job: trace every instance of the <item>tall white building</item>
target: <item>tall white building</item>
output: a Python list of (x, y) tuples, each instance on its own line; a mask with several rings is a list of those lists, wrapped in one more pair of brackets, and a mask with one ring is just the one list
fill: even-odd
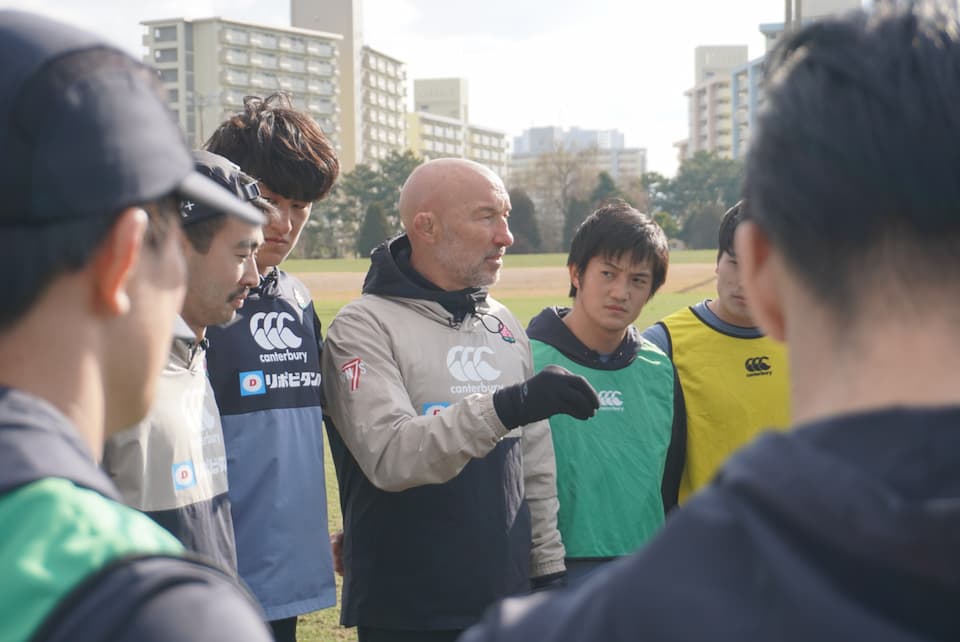
[[(766, 55), (747, 61), (746, 46), (726, 47), (698, 47), (695, 51), (695, 86), (686, 92), (689, 103), (688, 139), (676, 143), (680, 162), (699, 151), (710, 151), (729, 158), (739, 158), (744, 155), (758, 111), (763, 103), (763, 85)], [(862, 0), (803, 0), (801, 20), (804, 24), (835, 14), (860, 8)], [(765, 39), (765, 52), (769, 52), (778, 42), (784, 31), (784, 23), (769, 23), (758, 26)]]
[(747, 45), (728, 46), (704, 46), (695, 48), (694, 86), (684, 94), (688, 96), (688, 138), (683, 144), (683, 158), (688, 158), (700, 151), (709, 151), (728, 158), (732, 156), (733, 131), (732, 84), (731, 72), (747, 62)]
[(143, 43), (148, 48), (144, 61), (154, 67), (167, 93), (169, 104), (176, 114), (189, 142), (198, 148), (224, 119), (242, 110), (244, 97), (250, 95), (263, 97), (280, 90), (291, 92), (296, 107), (308, 111), (318, 122), (333, 144), (338, 146), (341, 131), (338, 105), (339, 35), (291, 28), (276, 28), (213, 17), (193, 20), (181, 18), (146, 21)]
[(468, 85), (465, 78), (443, 78), (439, 79), (414, 79), (414, 111), (407, 114), (407, 146), (426, 160), (441, 157), (461, 157), (483, 164), (502, 177), (507, 169), (507, 142), (506, 133), (500, 130), (473, 124), (468, 121)]
[(340, 89), (339, 98), (341, 129), (340, 161), (344, 172), (349, 171), (358, 163), (374, 163), (392, 150), (402, 151), (405, 147), (406, 109), (406, 72), (404, 63), (384, 53), (364, 45), (362, 26), (362, 11), (361, 0), (291, 0), (291, 21), (294, 27), (338, 34), (342, 37), (340, 68)]

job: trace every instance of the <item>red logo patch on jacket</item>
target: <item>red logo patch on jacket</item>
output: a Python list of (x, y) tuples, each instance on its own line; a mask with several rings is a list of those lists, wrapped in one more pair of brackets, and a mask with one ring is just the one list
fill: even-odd
[(360, 358), (353, 358), (344, 364), (340, 369), (343, 374), (345, 379), (350, 383), (350, 391), (353, 392), (359, 388), (361, 374), (365, 373), (365, 368)]

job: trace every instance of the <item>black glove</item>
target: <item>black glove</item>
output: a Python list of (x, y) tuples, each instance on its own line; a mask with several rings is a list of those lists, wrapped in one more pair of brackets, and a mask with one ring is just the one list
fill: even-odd
[(594, 389), (586, 379), (558, 366), (548, 365), (539, 373), (524, 382), (503, 388), (493, 394), (494, 408), (502, 423), (509, 429), (548, 418), (556, 414), (567, 414), (579, 419), (586, 419), (594, 415), (599, 406), (599, 399)]
[(559, 572), (531, 578), (531, 592), (537, 592), (547, 590), (551, 590), (565, 587), (567, 584), (567, 575), (566, 571)]

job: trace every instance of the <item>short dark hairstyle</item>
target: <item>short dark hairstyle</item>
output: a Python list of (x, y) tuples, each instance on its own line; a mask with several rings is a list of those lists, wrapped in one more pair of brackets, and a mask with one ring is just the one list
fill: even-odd
[(290, 199), (311, 202), (321, 199), (330, 191), (339, 173), (339, 163), (336, 153), (317, 122), (306, 113), (293, 108), (289, 95), (284, 93), (276, 93), (264, 98), (249, 96), (244, 99), (244, 111), (231, 117), (220, 125), (204, 146), (205, 150), (224, 156), (237, 165), (246, 173), (261, 181), (270, 189)]
[[(581, 223), (573, 238), (567, 261), (567, 266), (575, 266), (577, 274), (582, 274), (593, 257), (600, 255), (604, 257), (617, 259), (629, 253), (632, 262), (641, 263), (649, 259), (652, 269), (651, 297), (665, 281), (669, 260), (669, 249), (666, 235), (657, 223), (622, 200), (612, 199), (605, 202)], [(575, 297), (578, 289), (571, 283), (569, 297)]]
[[(80, 270), (86, 266), (103, 242), (123, 210), (103, 212), (101, 216), (66, 217), (57, 221), (34, 225), (4, 225), (0, 234), (0, 270), (9, 275), (0, 312), (0, 330), (8, 329), (27, 313), (49, 285), (59, 276)], [(155, 74), (146, 67), (131, 64), (129, 56), (113, 50), (97, 48), (66, 55), (51, 62), (43, 73), (52, 82), (67, 82), (82, 70), (94, 68), (137, 73), (159, 93), (160, 86)], [(179, 219), (179, 198), (172, 192), (147, 203), (134, 204), (147, 212), (149, 222), (144, 239), (145, 247), (158, 249)]]
[(878, 3), (872, 12), (858, 11), (838, 19), (825, 19), (786, 36), (772, 55), (767, 78), (765, 105), (747, 155), (744, 194), (750, 205), (748, 217), (762, 228), (799, 278), (840, 319), (850, 319), (859, 300), (857, 289), (882, 282), (911, 294), (920, 284), (960, 283), (960, 81), (960, 29), (951, 10), (925, 2)]
[(745, 202), (741, 200), (728, 210), (722, 217), (718, 233), (718, 246), (717, 261), (719, 261), (724, 252), (735, 257), (734, 242), (735, 233), (739, 223), (743, 220), (745, 213)]

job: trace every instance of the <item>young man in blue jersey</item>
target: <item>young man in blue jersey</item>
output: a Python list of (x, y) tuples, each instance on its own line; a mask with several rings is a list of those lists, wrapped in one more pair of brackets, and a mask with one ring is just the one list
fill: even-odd
[(791, 357), (792, 430), (765, 434), (729, 459), (714, 480), (673, 514), (664, 529), (641, 551), (579, 589), (549, 598), (504, 604), (460, 642), (680, 640), (795, 640), (895, 642), (960, 639), (960, 621), (955, 614), (960, 588), (960, 392), (955, 369), (960, 358), (960, 136), (960, 22), (946, 3), (887, 3), (787, 32), (767, 63), (766, 98), (746, 159), (744, 194), (750, 207), (734, 245), (752, 315), (769, 336), (786, 341)]
[(558, 524), (565, 545), (568, 582), (576, 582), (615, 558), (632, 553), (662, 526), (666, 512), (676, 504), (683, 454), (685, 431), (682, 412), (676, 412), (674, 368), (664, 353), (642, 337), (633, 324), (645, 305), (666, 279), (669, 256), (666, 236), (656, 223), (621, 200), (605, 203), (582, 223), (572, 240), (568, 260), (571, 308), (548, 307), (532, 320), (527, 330), (537, 372), (553, 363), (585, 377), (598, 392), (601, 404), (597, 415), (583, 422), (563, 414), (549, 419), (557, 462)]
[(186, 286), (177, 203), (183, 197), (238, 216), (258, 217), (257, 212), (192, 170), (192, 161), (152, 71), (93, 35), (46, 18), (15, 11), (0, 11), (0, 187), (0, 266), (9, 277), (0, 312), (0, 640), (98, 640), (150, 642), (165, 640), (267, 641), (269, 636), (256, 608), (231, 576), (203, 563), (187, 560), (175, 538), (144, 515), (123, 505), (115, 487), (96, 465), (105, 438), (142, 419), (151, 405)]
[(724, 214), (718, 231), (717, 278), (717, 296), (671, 314), (643, 332), (643, 336), (664, 351), (674, 363), (681, 387), (687, 437), (685, 458), (678, 499), (683, 502), (708, 483), (725, 460), (735, 451), (752, 440), (763, 430), (787, 427), (789, 420), (789, 370), (785, 346), (764, 335), (754, 320), (746, 300), (734, 245), (736, 229), (747, 213), (747, 202), (741, 201)]
[(321, 328), (308, 290), (300, 281), (278, 267), (296, 245), (314, 203), (327, 195), (339, 173), (338, 157), (317, 123), (306, 113), (293, 109), (287, 96), (277, 94), (264, 99), (246, 98), (244, 111), (223, 122), (205, 145), (208, 150), (231, 160), (259, 181), (261, 193), (277, 210), (263, 227), (264, 242), (256, 254), (261, 276), (259, 285), (251, 291), (234, 324), (209, 330), (208, 370), (222, 418), (240, 575), (250, 587), (266, 613), (277, 640), (296, 640), (297, 616), (334, 605), (336, 597), (327, 521), (320, 392)]

